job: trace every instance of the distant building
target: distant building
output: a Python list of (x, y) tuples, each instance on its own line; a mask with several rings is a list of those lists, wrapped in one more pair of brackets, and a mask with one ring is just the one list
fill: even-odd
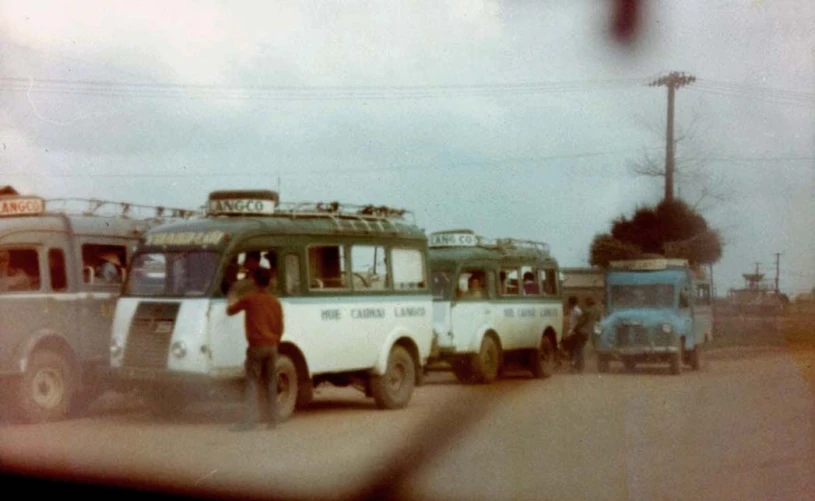
[(593, 297), (599, 304), (603, 305), (605, 294), (605, 287), (604, 272), (602, 268), (594, 267), (588, 268), (561, 268), (561, 272), (563, 279), (562, 285), (564, 302), (564, 306), (570, 296), (576, 296), (581, 304), (589, 296)]

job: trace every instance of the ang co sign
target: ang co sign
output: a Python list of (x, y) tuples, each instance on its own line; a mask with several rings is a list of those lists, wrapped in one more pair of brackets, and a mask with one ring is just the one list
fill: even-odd
[(429, 240), (429, 247), (473, 247), (477, 245), (478, 239), (476, 235), (469, 233), (440, 233), (436, 234), (431, 234)]
[(35, 215), (42, 214), (45, 210), (45, 203), (43, 199), (35, 197), (14, 197), (12, 198), (0, 198), (0, 217), (8, 217), (26, 215)]
[(275, 211), (275, 206), (274, 202), (270, 200), (248, 199), (219, 199), (217, 200), (210, 200), (208, 204), (208, 212), (212, 215), (272, 215)]

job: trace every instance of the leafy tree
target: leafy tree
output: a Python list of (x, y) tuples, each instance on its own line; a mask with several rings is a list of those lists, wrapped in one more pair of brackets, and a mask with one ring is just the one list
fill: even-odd
[(664, 201), (656, 206), (642, 206), (637, 208), (631, 218), (621, 216), (613, 221), (610, 233), (595, 236), (590, 249), (590, 261), (592, 265), (606, 267), (611, 260), (640, 258), (647, 254), (655, 254), (667, 257), (687, 259), (693, 265), (716, 263), (721, 258), (722, 252), (722, 245), (719, 233), (709, 228), (705, 219), (682, 200), (676, 199), (671, 201)]

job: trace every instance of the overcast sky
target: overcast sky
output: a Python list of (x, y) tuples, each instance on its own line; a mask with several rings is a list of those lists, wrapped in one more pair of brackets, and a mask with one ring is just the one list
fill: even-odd
[[(593, 235), (609, 230), (611, 219), (662, 198), (662, 180), (635, 176), (629, 167), (647, 156), (664, 161), (666, 89), (646, 84), (671, 71), (687, 72), (698, 80), (676, 92), (676, 127), (687, 138), (679, 142), (678, 194), (698, 206), (725, 238), (724, 258), (714, 267), (719, 294), (743, 284), (742, 274), (759, 266), (771, 279), (775, 274), (775, 253), (781, 252), (781, 289), (792, 294), (815, 287), (815, 4), (802, 0), (696, 0), (647, 2), (634, 46), (620, 45), (609, 35), (612, 2), (606, 0), (522, 1), (272, 1), (244, 2), (0, 0), (0, 183), (47, 197), (90, 197), (195, 208), (203, 204), (209, 191), (227, 188), (279, 188), (282, 199), (386, 204), (411, 209), (424, 229), (470, 228), (488, 236), (546, 240), (562, 266), (586, 266)], [(725, 201), (701, 197), (705, 189), (730, 195)]]

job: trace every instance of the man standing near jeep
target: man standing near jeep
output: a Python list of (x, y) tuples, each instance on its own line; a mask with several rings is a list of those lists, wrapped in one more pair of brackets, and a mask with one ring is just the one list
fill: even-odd
[(245, 363), (246, 375), (245, 411), (244, 420), (232, 427), (232, 431), (246, 431), (256, 427), (264, 414), (260, 408), (261, 395), (260, 387), (268, 398), (268, 428), (274, 428), (277, 423), (277, 376), (276, 367), (279, 343), (282, 336), (284, 327), (282, 307), (279, 301), (268, 289), (271, 277), (270, 270), (263, 268), (257, 268), (251, 273), (255, 286), (239, 299), (231, 294), (226, 312), (229, 316), (245, 311), (245, 333), (248, 344)]

